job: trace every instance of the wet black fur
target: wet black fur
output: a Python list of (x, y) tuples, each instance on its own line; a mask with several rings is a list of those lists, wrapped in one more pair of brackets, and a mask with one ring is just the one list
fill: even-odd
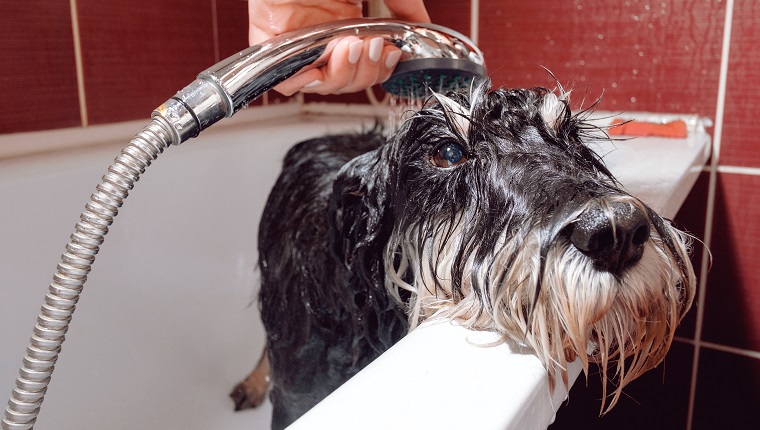
[[(452, 127), (452, 112), (445, 112), (437, 102), (420, 112), (387, 141), (377, 129), (363, 134), (325, 137), (300, 143), (287, 153), (282, 174), (271, 193), (259, 229), (260, 268), (262, 277), (260, 304), (269, 347), (272, 370), (273, 428), (284, 428), (396, 342), (407, 332), (406, 304), (395, 301), (386, 290), (383, 258), (387, 242), (420, 225), (417, 236), (407, 239), (422, 246), (444, 222), (454, 223), (463, 214), (463, 240), (451, 274), (440, 274), (454, 279), (453, 298), (459, 300), (465, 261), (474, 253), (475, 268), (490, 264), (489, 255), (496, 248), (500, 233), (518, 234), (526, 224), (539, 228), (544, 239), (545, 253), (553, 240), (564, 233), (556, 227), (567, 214), (592, 197), (624, 193), (596, 154), (582, 143), (583, 135), (592, 128), (582, 121), (584, 112), (574, 116), (566, 109), (555, 130), (547, 125), (537, 111), (547, 89), (528, 90), (512, 89), (448, 95), (466, 107), (475, 102), (466, 137)], [(453, 141), (463, 146), (468, 160), (456, 167), (440, 168), (432, 162), (433, 155), (442, 144)], [(475, 290), (485, 309), (491, 305), (485, 288)], [(655, 230), (663, 230), (662, 221), (651, 212)]]

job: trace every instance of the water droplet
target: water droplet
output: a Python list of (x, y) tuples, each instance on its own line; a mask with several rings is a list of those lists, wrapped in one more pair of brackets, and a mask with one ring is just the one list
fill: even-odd
[(614, 82), (610, 85), (614, 88), (617, 88), (618, 84), (615, 82)]
[(637, 69), (633, 69), (632, 72), (633, 75), (637, 75), (638, 74), (638, 70)]
[(636, 98), (635, 97), (631, 97), (631, 99), (630, 99), (632, 103), (635, 103), (636, 102)]

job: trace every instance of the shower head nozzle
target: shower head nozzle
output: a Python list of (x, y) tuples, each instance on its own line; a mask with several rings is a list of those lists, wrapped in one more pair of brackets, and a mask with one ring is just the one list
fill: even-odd
[(224, 117), (229, 117), (278, 84), (298, 72), (323, 65), (325, 61), (324, 54), (327, 44), (336, 38), (351, 35), (359, 37), (382, 37), (402, 50), (402, 58), (391, 77), (383, 86), (390, 93), (403, 98), (425, 98), (428, 90), (445, 92), (467, 86), (475, 77), (485, 77), (486, 70), (482, 52), (467, 37), (447, 28), (431, 24), (412, 24), (399, 21), (352, 19), (314, 26), (281, 35), (237, 53), (199, 74), (197, 79), (155, 110), (152, 116), (162, 118), (173, 131), (172, 141), (177, 144), (196, 136), (203, 130)]
[(484, 65), (465, 59), (433, 58), (424, 58), (422, 59), (412, 59), (399, 63), (389, 79), (380, 85), (387, 92), (400, 98), (416, 99), (426, 97), (431, 91), (442, 93), (468, 88), (474, 80), (483, 79), (487, 75)]
[(416, 24), (407, 30), (403, 37), (391, 40), (403, 51), (404, 55), (389, 78), (381, 85), (387, 92), (398, 97), (412, 99), (425, 98), (432, 91), (444, 93), (469, 87), (473, 80), (486, 78), (486, 69), (483, 55), (476, 45), (465, 36), (448, 28), (432, 24)]

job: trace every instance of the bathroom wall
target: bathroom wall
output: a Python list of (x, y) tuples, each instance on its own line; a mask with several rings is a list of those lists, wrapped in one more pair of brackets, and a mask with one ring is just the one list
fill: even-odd
[[(478, 38), (496, 86), (555, 86), (541, 66), (549, 68), (572, 94), (575, 105), (587, 106), (602, 94), (601, 110), (695, 113), (712, 119), (715, 144), (712, 165), (705, 168), (691, 195), (675, 220), (709, 245), (713, 260), (703, 259), (701, 246), (695, 246), (694, 262), (703, 279), (699, 300), (678, 333), (679, 337), (664, 365), (629, 386), (626, 397), (608, 416), (598, 418), (600, 390), (594, 377), (576, 384), (569, 405), (561, 410), (554, 428), (624, 428), (681, 429), (740, 428), (748, 424), (760, 402), (760, 264), (760, 159), (759, 128), (760, 104), (755, 102), (760, 90), (760, 2), (753, 0), (531, 0), (426, 0), (432, 20)], [(191, 81), (200, 70), (247, 46), (246, 3), (242, 0), (81, 0), (0, 1), (0, 72), (0, 134), (103, 124), (148, 117), (154, 107)], [(308, 96), (305, 101), (367, 102), (363, 94), (327, 98)], [(256, 103), (280, 103), (288, 99), (273, 95)]]

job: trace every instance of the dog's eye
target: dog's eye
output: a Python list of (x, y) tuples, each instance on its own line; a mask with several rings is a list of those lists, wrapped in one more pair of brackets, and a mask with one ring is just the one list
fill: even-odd
[(449, 168), (463, 163), (467, 161), (467, 156), (463, 147), (457, 143), (453, 142), (446, 142), (438, 147), (433, 155), (432, 160), (436, 166), (443, 168)]

